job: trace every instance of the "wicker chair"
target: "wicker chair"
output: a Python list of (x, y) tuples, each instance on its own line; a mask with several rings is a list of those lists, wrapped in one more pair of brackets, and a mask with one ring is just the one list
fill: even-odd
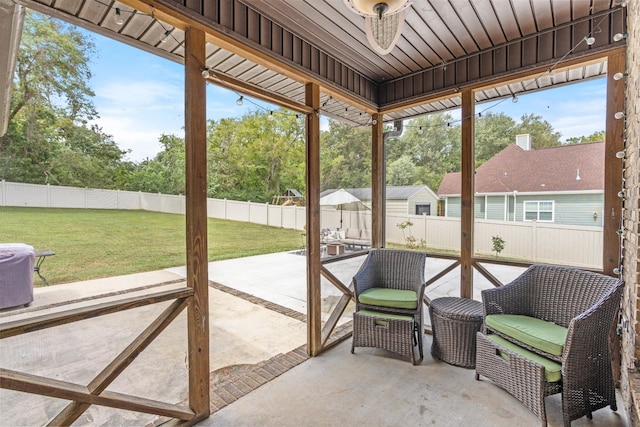
[[(363, 264), (353, 279), (356, 301), (352, 347), (352, 354), (355, 347), (376, 347), (410, 356), (414, 365), (423, 360), (423, 296), (426, 284), (424, 276), (426, 257), (425, 253), (405, 250), (371, 249)], [(397, 304), (393, 301), (376, 300), (370, 296), (384, 287), (383, 294), (393, 300), (399, 291), (401, 300), (408, 295), (409, 299)], [(413, 346), (418, 345), (420, 358), (416, 362)], [(381, 325), (388, 329), (381, 332)]]
[[(546, 415), (544, 405), (544, 396), (562, 391), (562, 401), (564, 425), (570, 427), (571, 421), (586, 416), (591, 420), (593, 411), (608, 406), (613, 410), (617, 410), (609, 346), (609, 335), (615, 321), (623, 289), (623, 281), (608, 276), (567, 267), (534, 265), (509, 284), (482, 292), (485, 321), (484, 334), (496, 334), (516, 345), (516, 349), (522, 348), (561, 364), (559, 381), (552, 383), (546, 382), (543, 367), (507, 350), (498, 344), (493, 348), (487, 348), (488, 338), (478, 341), (476, 379), (483, 375), (493, 380), (520, 400), (542, 419), (542, 424), (546, 426)], [(493, 314), (511, 314), (527, 316), (554, 323), (566, 328), (566, 338), (559, 357), (522, 342), (487, 325), (487, 316)], [(505, 361), (495, 354), (499, 353), (510, 360), (510, 366), (500, 365)], [(513, 381), (520, 382), (514, 386)]]

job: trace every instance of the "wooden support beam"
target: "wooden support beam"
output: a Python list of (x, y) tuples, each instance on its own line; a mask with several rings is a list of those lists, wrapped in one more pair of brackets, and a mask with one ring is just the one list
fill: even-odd
[(75, 322), (100, 316), (170, 300), (189, 297), (194, 294), (191, 288), (182, 288), (178, 289), (158, 292), (148, 295), (142, 295), (121, 300), (108, 302), (70, 310), (59, 313), (53, 313), (5, 323), (0, 326), (0, 339), (8, 338), (14, 336)]
[(0, 387), (6, 389), (61, 399), (72, 400), (90, 405), (98, 405), (133, 411), (187, 420), (193, 419), (194, 413), (187, 408), (181, 406), (125, 394), (109, 391), (105, 391), (99, 395), (93, 395), (89, 393), (86, 387), (73, 383), (0, 368)]
[(306, 234), (307, 288), (307, 351), (310, 356), (316, 356), (321, 350), (322, 343), (321, 324), (321, 273), (320, 232), (320, 122), (319, 114), (314, 113), (320, 109), (320, 90), (317, 84), (310, 83), (305, 86), (305, 102), (314, 112), (307, 115), (306, 134), (306, 193), (307, 197), (306, 218), (306, 224), (307, 230)]
[(383, 125), (382, 114), (374, 114), (372, 128), (372, 174), (371, 178), (372, 182), (372, 248), (381, 248), (385, 246), (385, 239), (384, 230), (385, 220), (384, 216), (385, 170), (385, 150), (383, 134)]
[(207, 225), (206, 102), (206, 82), (202, 75), (205, 61), (205, 34), (201, 29), (187, 28), (185, 34), (185, 151), (186, 177), (186, 239), (187, 285), (194, 290), (194, 295), (189, 304), (188, 313), (189, 402), (191, 409), (195, 414), (194, 423), (210, 415), (209, 397), (210, 370), (209, 355), (208, 258)]
[(462, 108), (461, 113), (462, 117), (461, 170), (462, 181), (461, 188), (461, 255), (460, 259), (461, 271), (461, 281), (460, 296), (464, 298), (472, 298), (473, 292), (473, 264), (474, 242), (474, 163), (475, 159), (474, 152), (474, 118), (475, 105), (474, 92), (470, 89), (463, 89), (462, 94)]
[[(87, 387), (89, 393), (93, 395), (99, 395), (136, 359), (139, 354), (151, 344), (157, 337), (182, 311), (186, 307), (188, 303), (187, 299), (182, 298), (175, 301), (168, 307), (130, 344), (106, 367), (91, 381)], [(70, 425), (86, 411), (91, 405), (87, 403), (72, 402), (59, 413), (49, 424), (53, 426), (66, 425)]]
[(624, 119), (617, 119), (613, 116), (618, 112), (624, 112), (625, 84), (625, 79), (615, 81), (612, 76), (618, 72), (625, 73), (625, 51), (617, 51), (608, 56), (607, 71), (606, 137), (604, 167), (604, 205), (603, 228), (603, 273), (614, 276), (614, 270), (620, 266), (620, 238), (617, 233), (621, 226), (622, 199), (617, 195), (622, 188), (622, 181), (623, 159), (616, 158), (616, 153), (624, 149)]

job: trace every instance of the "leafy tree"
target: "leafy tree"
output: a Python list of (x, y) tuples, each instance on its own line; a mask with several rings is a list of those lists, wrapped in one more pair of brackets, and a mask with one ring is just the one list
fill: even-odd
[(160, 136), (159, 141), (163, 148), (153, 159), (146, 159), (138, 165), (134, 166), (130, 173), (124, 188), (128, 190), (148, 192), (157, 192), (165, 194), (185, 194), (185, 146), (184, 139), (175, 135), (170, 135), (164, 134)]
[(476, 167), (484, 163), (510, 144), (515, 142), (515, 129), (516, 125), (514, 120), (503, 113), (494, 114), (490, 113), (476, 119), (475, 126), (475, 157)]
[(277, 111), (272, 114), (261, 111), (255, 111), (238, 118), (222, 119), (218, 121), (210, 120), (208, 128), (209, 156), (208, 161), (209, 186), (208, 193), (212, 197), (259, 201), (270, 201), (275, 194), (282, 194), (287, 188), (304, 189), (305, 184), (304, 125), (295, 115), (282, 111)]
[(386, 174), (387, 184), (394, 186), (413, 185), (418, 183), (419, 179), (418, 169), (412, 161), (409, 155), (403, 155), (398, 159), (390, 163), (387, 168)]
[(575, 137), (567, 138), (565, 143), (568, 144), (589, 143), (590, 142), (600, 142), (605, 141), (606, 137), (606, 133), (603, 129), (602, 131), (598, 131), (588, 136)]
[(561, 134), (558, 132), (554, 132), (553, 127), (545, 120), (543, 120), (541, 116), (533, 114), (526, 114), (521, 117), (521, 122), (515, 128), (515, 134), (530, 134), (531, 138), (531, 149), (538, 149), (552, 147), (561, 145), (560, 140)]
[(413, 179), (408, 185), (426, 184), (435, 191), (446, 173), (460, 170), (461, 153), (460, 148), (460, 125), (455, 123), (449, 113), (437, 113), (410, 120), (405, 131), (401, 137), (391, 140), (387, 147), (387, 159), (388, 169), (392, 164), (396, 168), (395, 162), (403, 157), (410, 159), (417, 169)]
[(110, 136), (105, 134), (99, 127), (86, 124), (98, 115), (92, 102), (93, 93), (88, 84), (90, 77), (89, 60), (95, 53), (93, 43), (89, 37), (72, 27), (52, 18), (29, 11), (25, 16), (21, 44), (18, 52), (8, 119), (9, 123), (7, 133), (0, 138), (0, 176), (11, 181), (112, 188), (118, 184), (114, 177), (123, 178), (122, 160), (126, 152), (119, 149)]
[(334, 120), (329, 120), (329, 130), (321, 133), (320, 163), (321, 171), (321, 189), (338, 188), (348, 188), (369, 187), (371, 183), (371, 128), (354, 127), (348, 124)]

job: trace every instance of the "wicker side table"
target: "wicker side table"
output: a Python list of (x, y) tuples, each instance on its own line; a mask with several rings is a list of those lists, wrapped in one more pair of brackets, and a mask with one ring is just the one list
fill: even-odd
[(433, 333), (431, 351), (432, 356), (453, 365), (469, 368), (475, 368), (476, 348), (476, 333), (481, 330), (483, 319), (483, 310), (481, 302), (469, 299), (452, 297), (435, 298), (429, 307), (429, 311)]

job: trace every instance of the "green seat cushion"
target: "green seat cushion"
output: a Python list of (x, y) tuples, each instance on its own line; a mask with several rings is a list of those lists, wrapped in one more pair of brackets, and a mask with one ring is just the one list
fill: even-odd
[(561, 356), (568, 333), (568, 329), (550, 322), (528, 316), (505, 314), (486, 315), (485, 322), (487, 326), (532, 347), (553, 355)]
[(392, 314), (382, 313), (374, 311), (368, 310), (360, 310), (356, 313), (384, 319), (402, 320), (407, 321), (413, 321), (413, 317), (404, 315)]
[[(486, 337), (500, 346), (510, 351), (541, 365), (545, 368), (545, 377), (546, 381), (551, 383), (559, 381), (561, 378), (561, 364), (549, 359), (543, 357), (519, 346), (495, 334), (488, 334)], [(509, 360), (509, 355), (503, 352), (500, 352), (500, 356), (505, 360)]]
[(407, 290), (401, 290), (386, 288), (370, 288), (361, 293), (358, 298), (360, 303), (375, 306), (397, 308), (414, 309), (417, 307), (418, 301), (417, 293), (415, 291)]

